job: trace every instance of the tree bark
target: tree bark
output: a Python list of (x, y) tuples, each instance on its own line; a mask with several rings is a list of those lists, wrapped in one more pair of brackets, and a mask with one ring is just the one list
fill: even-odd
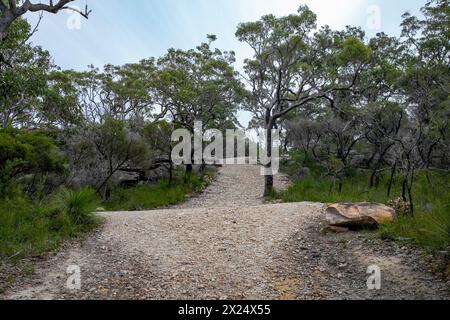
[(29, 0), (24, 1), (21, 6), (15, 1), (9, 1), (9, 5), (5, 4), (3, 0), (0, 0), (0, 41), (3, 41), (7, 36), (8, 30), (12, 23), (18, 18), (24, 15), (28, 12), (38, 12), (43, 11), (55, 14), (62, 10), (70, 10), (76, 12), (82, 16), (87, 19), (91, 11), (90, 11), (86, 5), (85, 12), (72, 7), (66, 5), (75, 0), (60, 0), (55, 3), (53, 1), (49, 1), (49, 4), (39, 3), (33, 3)]
[(189, 165), (186, 165), (185, 177), (184, 182), (187, 183), (189, 182), (192, 176), (193, 169), (193, 165), (191, 164), (187, 164)]
[(274, 120), (271, 116), (269, 109), (266, 113), (266, 152), (265, 175), (265, 184), (264, 197), (268, 197), (272, 195), (274, 190), (274, 180), (272, 168), (272, 153), (273, 143), (272, 130), (274, 126)]
[(7, 36), (8, 33), (7, 32), (9, 28), (14, 20), (14, 16), (8, 11), (2, 11), (0, 14), (0, 41), (4, 40)]
[(393, 183), (394, 183), (395, 175), (397, 168), (397, 162), (395, 162), (393, 169), (392, 167), (391, 175), (388, 187), (387, 196), (390, 197), (392, 191)]
[(173, 166), (172, 155), (170, 152), (169, 157), (169, 187), (171, 187), (173, 182)]

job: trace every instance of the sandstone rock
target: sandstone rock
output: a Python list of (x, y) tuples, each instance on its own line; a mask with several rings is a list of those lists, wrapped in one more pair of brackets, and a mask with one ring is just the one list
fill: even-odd
[(381, 204), (369, 203), (340, 203), (338, 204), (333, 204), (328, 206), (325, 213), (325, 219), (331, 226), (338, 227), (352, 228), (371, 227), (378, 227), (379, 225), (391, 222), (396, 218), (396, 211), (392, 208)]

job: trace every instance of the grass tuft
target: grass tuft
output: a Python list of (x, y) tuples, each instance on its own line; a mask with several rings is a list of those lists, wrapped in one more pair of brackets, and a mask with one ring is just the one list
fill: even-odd
[(170, 187), (167, 181), (163, 181), (156, 185), (144, 185), (131, 188), (121, 188), (114, 190), (110, 199), (104, 203), (105, 209), (112, 211), (135, 211), (148, 210), (165, 207), (178, 204), (183, 202), (189, 194), (201, 190), (208, 182), (208, 180), (213, 173), (208, 171), (205, 176), (201, 177), (193, 173), (185, 184), (183, 176), (177, 177)]
[(93, 213), (98, 203), (98, 199), (93, 191), (88, 189), (72, 190), (63, 189), (52, 196), (45, 203), (35, 203), (24, 196), (16, 196), (11, 199), (4, 199), (0, 204), (0, 256), (8, 258), (42, 254), (40, 253), (55, 249), (61, 242), (71, 237), (75, 237), (84, 232), (92, 231), (101, 221)]
[[(387, 239), (400, 239), (414, 243), (432, 251), (444, 250), (450, 247), (450, 203), (449, 192), (450, 178), (449, 173), (431, 173), (432, 186), (424, 174), (420, 174), (417, 178), (414, 187), (414, 197), (415, 213), (414, 217), (404, 216), (399, 216), (395, 222), (380, 227), (380, 237)], [(401, 195), (401, 186), (400, 181), (396, 181), (390, 196), (386, 195), (388, 177), (382, 177), (378, 187), (369, 188), (369, 175), (359, 172), (345, 179), (342, 192), (339, 192), (337, 184), (333, 186), (331, 181), (327, 179), (321, 180), (314, 174), (310, 177), (294, 183), (289, 189), (284, 192), (274, 194), (275, 198), (281, 199), (285, 202), (298, 202), (307, 201), (327, 203), (344, 202), (374, 202), (387, 204)]]

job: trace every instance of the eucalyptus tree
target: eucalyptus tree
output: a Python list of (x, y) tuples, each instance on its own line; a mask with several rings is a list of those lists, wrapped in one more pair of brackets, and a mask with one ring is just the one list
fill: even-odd
[(396, 153), (400, 155), (398, 165), (402, 180), (402, 198), (411, 203), (411, 215), (414, 211), (414, 205), (413, 188), (418, 172), (424, 170), (431, 185), (433, 184), (427, 171), (434, 168), (448, 169), (448, 162), (442, 159), (448, 158), (450, 134), (450, 27), (448, 23), (450, 16), (450, 6), (448, 0), (433, 0), (426, 3), (422, 10), (423, 17), (419, 18), (407, 13), (403, 16), (402, 30), (402, 39), (405, 50), (403, 57), (402, 73), (398, 82), (399, 91), (404, 98), (406, 107), (405, 112), (408, 119), (399, 136), (395, 139), (396, 145)]
[(43, 1), (19, 0), (0, 0), (0, 41), (4, 40), (8, 34), (8, 30), (15, 21), (24, 15), (29, 12), (47, 12), (55, 14), (63, 10), (69, 10), (74, 11), (87, 18), (91, 12), (86, 5), (84, 11), (82, 11), (68, 5), (75, 0), (59, 0), (55, 2), (51, 0), (42, 2)]
[(65, 127), (78, 123), (80, 115), (77, 105), (78, 94), (73, 84), (73, 78), (71, 73), (67, 71), (61, 71), (53, 64), (49, 53), (38, 46), (34, 46), (27, 41), (31, 31), (30, 25), (24, 19), (17, 19), (11, 27), (9, 37), (0, 43), (0, 128), (13, 127), (33, 127), (37, 128), (46, 127)]
[(102, 124), (90, 123), (86, 124), (74, 134), (70, 134), (65, 138), (64, 151), (67, 155), (70, 168), (66, 183), (71, 186), (84, 186), (88, 185), (96, 189), (98, 194), (104, 198), (108, 198), (109, 191), (120, 182), (120, 172), (130, 172), (130, 168), (143, 167), (151, 158), (149, 146), (139, 133), (133, 131), (126, 122), (111, 118), (106, 118)]
[(154, 59), (146, 59), (137, 63), (120, 66), (106, 65), (102, 71), (91, 65), (89, 70), (82, 72), (66, 71), (66, 75), (76, 89), (78, 97), (78, 106), (82, 113), (85, 120), (90, 123), (103, 123), (109, 118), (125, 121), (136, 119), (144, 120), (153, 117), (154, 106), (153, 93), (152, 95), (155, 73)]
[[(316, 25), (316, 15), (305, 6), (301, 6), (296, 14), (278, 18), (272, 15), (263, 16), (258, 22), (243, 23), (239, 26), (236, 35), (239, 40), (248, 44), (254, 51), (254, 58), (246, 60), (245, 69), (251, 96), (246, 105), (246, 109), (253, 113), (266, 130), (267, 134), (266, 141), (267, 158), (272, 158), (272, 130), (277, 127), (279, 121), (290, 113), (303, 107), (307, 107), (310, 103), (329, 98), (333, 93), (350, 90), (357, 82), (358, 76), (364, 67), (370, 51), (355, 34), (354, 30), (340, 33), (332, 31), (326, 27), (315, 33)], [(266, 169), (265, 196), (269, 195), (273, 189), (273, 177), (269, 162)]]
[(24, 20), (17, 20), (12, 27), (10, 37), (6, 40), (0, 43), (0, 127), (3, 128), (14, 126), (25, 126), (33, 122), (35, 113), (38, 113), (37, 107), (40, 103), (39, 98), (44, 95), (47, 87), (47, 74), (52, 67), (50, 55), (39, 47), (35, 47), (25, 42), (30, 32), (30, 25)]
[(172, 151), (174, 146), (171, 138), (172, 134), (175, 129), (172, 123), (164, 120), (148, 123), (142, 130), (142, 135), (145, 140), (149, 146), (153, 154), (154, 160), (154, 167), (156, 168), (164, 166), (168, 169), (169, 182), (169, 186), (171, 186), (173, 181), (173, 177), (174, 165), (172, 159)]
[(236, 114), (239, 104), (242, 87), (238, 77), (238, 73), (234, 70), (233, 65), (235, 58), (234, 52), (223, 52), (218, 49), (212, 49), (210, 45), (215, 40), (215, 36), (209, 36), (209, 43), (203, 43), (195, 49), (185, 51), (181, 50), (170, 49), (167, 54), (158, 60), (158, 67), (159, 73), (156, 82), (155, 95), (159, 100), (159, 104), (171, 119), (175, 125), (180, 126), (194, 132), (194, 123), (201, 120), (204, 128), (219, 128), (225, 124), (237, 124)]
[(449, 24), (450, 16), (450, 2), (446, 0), (434, 0), (428, 2), (422, 9), (423, 19), (407, 14), (403, 16), (404, 20), (402, 24), (403, 30), (402, 36), (409, 49), (405, 56), (405, 71), (400, 82), (400, 87), (407, 100), (410, 113), (414, 115), (415, 126), (421, 129), (417, 134), (424, 135), (426, 141), (420, 149), (419, 153), (427, 168), (437, 164), (433, 162), (433, 155), (443, 151), (448, 152), (450, 121), (450, 28)]
[(360, 76), (359, 80), (353, 91), (356, 92), (353, 102), (359, 111), (359, 117), (363, 129), (361, 133), (365, 139), (364, 155), (362, 155), (364, 162), (359, 168), (370, 170), (370, 187), (377, 187), (381, 173), (389, 170), (396, 171), (398, 156), (392, 151), (401, 130), (407, 122), (405, 98), (399, 90), (398, 81), (401, 76), (404, 62), (403, 57), (405, 49), (398, 38), (389, 36), (383, 33), (379, 33), (367, 43), (371, 51), (368, 62), (368, 66)]
[[(196, 48), (187, 51), (170, 49), (167, 54), (158, 60), (158, 76), (155, 82), (155, 95), (157, 104), (161, 107), (162, 112), (167, 115), (174, 125), (179, 128), (183, 128), (195, 134), (195, 122), (202, 122), (202, 132), (207, 129), (232, 129), (237, 125), (236, 113), (238, 109), (243, 90), (238, 74), (233, 67), (235, 60), (235, 52), (223, 52), (218, 49), (212, 49), (211, 44), (217, 37), (208, 35), (209, 43), (203, 43)], [(186, 164), (187, 177), (192, 170), (192, 164)]]

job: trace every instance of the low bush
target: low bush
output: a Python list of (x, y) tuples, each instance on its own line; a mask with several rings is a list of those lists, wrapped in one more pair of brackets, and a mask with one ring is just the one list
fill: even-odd
[(25, 196), (16, 196), (10, 199), (5, 199), (0, 202), (0, 257), (19, 257), (39, 254), (55, 248), (64, 240), (94, 229), (102, 221), (93, 214), (98, 203), (95, 193), (89, 189), (71, 190), (63, 189), (41, 203), (35, 203)]
[(188, 181), (184, 182), (184, 178), (182, 173), (178, 174), (171, 185), (165, 180), (155, 185), (143, 185), (131, 188), (123, 188), (115, 189), (112, 194), (110, 199), (104, 203), (105, 209), (112, 211), (131, 211), (148, 210), (175, 205), (184, 201), (188, 195), (201, 189), (206, 185), (211, 178), (214, 172), (210, 171), (206, 171), (204, 175), (193, 174), (189, 177)]
[[(399, 239), (411, 242), (433, 251), (450, 247), (450, 200), (449, 196), (450, 174), (441, 172), (428, 175), (433, 184), (431, 185), (425, 174), (419, 174), (414, 185), (414, 201), (415, 213), (413, 217), (401, 213), (395, 222), (381, 227), (380, 232), (382, 238)], [(362, 171), (344, 180), (342, 192), (338, 191), (338, 186), (333, 184), (329, 179), (319, 179), (317, 174), (305, 179), (296, 182), (286, 191), (274, 194), (273, 197), (281, 199), (286, 202), (296, 202), (309, 201), (326, 203), (345, 202), (374, 202), (388, 204), (401, 196), (401, 181), (396, 181), (390, 196), (387, 195), (387, 189), (385, 185), (389, 181), (388, 177), (382, 177), (379, 187), (368, 188), (369, 175)]]
[(53, 211), (62, 216), (63, 220), (69, 219), (71, 224), (76, 227), (81, 231), (86, 231), (85, 228), (90, 229), (96, 222), (96, 218), (94, 214), (100, 203), (95, 191), (89, 188), (82, 188), (77, 190), (63, 189), (52, 197), (50, 205)]

